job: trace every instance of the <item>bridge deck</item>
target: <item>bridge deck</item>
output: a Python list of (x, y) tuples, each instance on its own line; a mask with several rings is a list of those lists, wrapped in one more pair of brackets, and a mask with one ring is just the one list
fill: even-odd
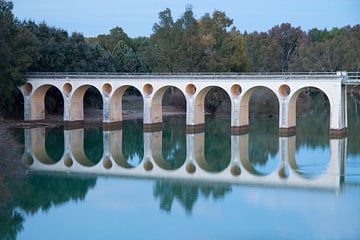
[(212, 79), (216, 78), (227, 79), (275, 79), (290, 79), (294, 78), (299, 79), (312, 79), (317, 78), (321, 79), (338, 78), (342, 76), (335, 72), (306, 72), (308, 73), (300, 72), (293, 73), (285, 72), (284, 73), (278, 72), (267, 72), (263, 73), (251, 72), (240, 73), (230, 72), (216, 72), (212, 73), (206, 72), (175, 73), (130, 73), (108, 72), (31, 72), (26, 75), (29, 78), (56, 78), (54, 79), (63, 78), (121, 78), (136, 78), (142, 78), (140, 79), (149, 78), (153, 79), (176, 78), (176, 79), (183, 78), (187, 78)]
[(337, 79), (342, 78), (342, 83), (345, 85), (356, 85), (360, 84), (360, 72), (240, 72), (216, 72), (212, 73), (208, 72), (173, 73), (175, 72), (167, 73), (130, 73), (108, 72), (30, 72), (25, 75), (29, 79), (48, 79), (50, 78), (54, 80), (61, 79), (59, 80), (71, 78), (73, 80), (86, 78), (103, 79), (221, 79), (225, 80), (238, 79), (263, 80), (275, 80), (284, 79), (282, 80), (297, 79), (306, 80)]

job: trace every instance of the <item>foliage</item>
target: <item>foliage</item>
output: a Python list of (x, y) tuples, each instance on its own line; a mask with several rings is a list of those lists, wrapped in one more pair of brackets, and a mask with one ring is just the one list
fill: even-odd
[[(233, 20), (227, 16), (224, 12), (215, 10), (196, 19), (191, 6), (187, 7), (182, 15), (178, 19), (174, 19), (170, 9), (165, 9), (159, 13), (159, 21), (153, 25), (153, 33), (148, 37), (142, 37), (130, 38), (119, 25), (111, 29), (109, 33), (87, 38), (77, 32), (70, 34), (65, 30), (49, 26), (45, 23), (19, 22), (12, 14), (13, 3), (0, 0), (0, 92), (2, 96), (0, 103), (0, 116), (5, 111), (10, 112), (16, 98), (16, 87), (24, 83), (25, 79), (24, 75), (25, 71), (68, 72), (101, 72), (105, 71), (128, 72), (242, 72), (246, 71), (263, 72), (310, 71), (360, 71), (360, 25), (329, 29), (312, 29), (306, 32), (299, 27), (295, 27), (288, 23), (277, 25), (265, 32), (241, 33), (233, 24)], [(221, 101), (223, 94), (216, 90), (209, 99), (213, 102), (206, 107), (209, 112), (216, 112), (218, 107), (224, 105)], [(88, 105), (100, 105), (91, 100)]]
[(12, 13), (13, 5), (11, 2), (7, 2), (3, 0), (0, 0), (0, 76), (0, 92), (1, 96), (0, 101), (0, 118), (4, 110), (11, 111), (14, 100), (13, 96), (15, 93), (17, 87), (25, 82), (24, 74), (30, 66), (38, 54), (38, 42), (34, 35), (24, 27), (24, 25), (15, 18)]

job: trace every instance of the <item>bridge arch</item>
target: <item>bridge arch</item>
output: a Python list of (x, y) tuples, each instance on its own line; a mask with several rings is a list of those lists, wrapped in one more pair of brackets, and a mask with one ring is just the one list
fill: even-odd
[(297, 104), (300, 94), (307, 90), (315, 90), (323, 94), (326, 98), (329, 104), (329, 119), (328, 128), (330, 127), (331, 119), (331, 114), (332, 110), (334, 107), (334, 102), (331, 97), (327, 92), (326, 90), (321, 88), (322, 87), (307, 86), (303, 86), (288, 96), (290, 97), (288, 109), (288, 126), (296, 126), (296, 120), (299, 115), (298, 113), (297, 115)]
[[(30, 97), (31, 98), (30, 103), (31, 105), (30, 120), (44, 120), (46, 117), (46, 101), (47, 97), (51, 97), (52, 96), (48, 96), (48, 92), (51, 90), (60, 96), (61, 101), (62, 105), (62, 111), (63, 109), (64, 98), (63, 96), (60, 89), (56, 86), (51, 84), (44, 84), (39, 86), (32, 92), (32, 93)], [(23, 91), (25, 97), (27, 93), (32, 91), (32, 87), (31, 85), (25, 85), (25, 87)], [(29, 87), (29, 86), (31, 86), (31, 91)]]
[(110, 104), (109, 121), (112, 122), (118, 122), (123, 121), (124, 105), (123, 103), (126, 92), (132, 89), (139, 95), (141, 95), (142, 101), (142, 106), (144, 101), (144, 100), (140, 90), (134, 86), (130, 85), (125, 85), (118, 87), (110, 96)]
[(98, 95), (100, 95), (101, 99), (101, 104), (103, 105), (104, 100), (100, 90), (95, 86), (89, 84), (85, 84), (78, 87), (74, 90), (73, 89), (73, 94), (71, 95), (70, 114), (70, 121), (83, 121), (84, 119), (84, 111), (85, 106), (84, 105), (85, 95), (91, 88)]
[(271, 94), (271, 98), (276, 99), (277, 108), (277, 112), (279, 112), (279, 98), (276, 92), (275, 92), (270, 88), (264, 85), (258, 85), (260, 86), (255, 86), (248, 89), (244, 92), (241, 98), (240, 103), (240, 126), (249, 126), (250, 118), (250, 100), (254, 93), (257, 91), (262, 89), (267, 92)]
[(178, 104), (183, 106), (186, 113), (186, 97), (183, 91), (179, 88), (173, 85), (168, 85), (160, 88), (153, 94), (151, 102), (151, 116), (152, 122), (156, 123), (157, 122), (163, 122), (163, 110), (165, 97), (167, 96), (173, 99), (178, 98), (174, 101), (179, 103)]
[[(222, 101), (227, 101), (231, 104), (231, 96), (227, 90), (228, 89), (218, 86), (213, 85), (201, 89), (196, 95), (195, 97), (194, 108), (194, 121), (195, 125), (198, 125), (205, 124), (205, 114), (206, 98), (211, 91), (218, 90), (220, 90), (221, 94), (223, 94), (224, 98), (226, 98)], [(230, 108), (229, 110), (229, 114), (231, 112)]]

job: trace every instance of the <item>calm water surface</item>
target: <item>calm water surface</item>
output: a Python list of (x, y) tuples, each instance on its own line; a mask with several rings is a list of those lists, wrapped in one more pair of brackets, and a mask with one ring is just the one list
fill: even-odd
[(13, 131), (19, 142), (24, 143), (24, 161), (29, 169), (26, 177), (8, 182), (9, 193), (8, 203), (3, 207), (1, 233), (4, 239), (117, 239), (307, 239), (360, 239), (360, 150), (359, 121), (354, 117), (350, 118), (349, 135), (342, 139), (329, 139), (326, 115), (299, 119), (296, 136), (279, 137), (277, 133), (278, 119), (261, 118), (252, 120), (249, 134), (231, 135), (229, 119), (209, 116), (206, 120), (206, 128), (204, 132), (193, 134), (185, 134), (185, 117), (173, 117), (165, 119), (162, 131), (152, 132), (143, 132), (141, 120), (125, 121), (121, 130), (104, 131), (99, 128), (90, 128), (70, 130), (42, 128)]

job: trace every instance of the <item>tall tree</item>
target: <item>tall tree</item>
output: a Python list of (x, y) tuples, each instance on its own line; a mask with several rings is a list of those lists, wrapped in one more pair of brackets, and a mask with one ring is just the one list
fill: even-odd
[(0, 75), (0, 92), (1, 96), (0, 101), (0, 118), (4, 110), (11, 110), (11, 107), (14, 100), (12, 96), (17, 87), (25, 82), (24, 74), (32, 63), (34, 58), (38, 55), (38, 43), (33, 34), (29, 31), (13, 16), (12, 12), (13, 6), (12, 2), (7, 2), (3, 0), (0, 0)]

